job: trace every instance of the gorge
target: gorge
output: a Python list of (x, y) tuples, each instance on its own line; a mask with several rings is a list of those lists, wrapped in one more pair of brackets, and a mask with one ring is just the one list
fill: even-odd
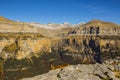
[(49, 26), (53, 27), (53, 28), (58, 26), (62, 28), (53, 29), (38, 27), (42, 25), (32, 25), (28, 23), (18, 22), (14, 22), (16, 21), (9, 20), (3, 17), (0, 17), (0, 80), (49, 80), (102, 80), (119, 80), (120, 78), (120, 26), (114, 23), (95, 20), (89, 22), (81, 25), (74, 26), (67, 24), (53, 24)]

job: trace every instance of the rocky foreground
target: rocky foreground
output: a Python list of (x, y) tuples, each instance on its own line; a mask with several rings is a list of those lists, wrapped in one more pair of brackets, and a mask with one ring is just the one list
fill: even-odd
[[(114, 66), (111, 66), (104, 63), (105, 64), (87, 64), (89, 65), (84, 64), (72, 65), (64, 68), (48, 71), (50, 72), (40, 75), (33, 77), (20, 79), (23, 80), (120, 80), (118, 77), (120, 77), (120, 72), (115, 72), (111, 70), (114, 69)], [(120, 68), (120, 63), (119, 66)]]

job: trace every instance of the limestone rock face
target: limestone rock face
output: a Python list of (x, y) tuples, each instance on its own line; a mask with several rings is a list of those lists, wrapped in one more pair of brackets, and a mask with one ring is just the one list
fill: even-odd
[(81, 26), (79, 26), (70, 31), (69, 34), (78, 34), (76, 35), (85, 34), (92, 34), (90, 33), (95, 34), (97, 33), (98, 35), (98, 33), (102, 35), (119, 35), (120, 33), (120, 26), (114, 23), (110, 22), (106, 22), (98, 20), (93, 20), (91, 21), (90, 21), (86, 23)]
[(20, 59), (20, 56), (22, 58), (36, 56), (36, 57), (39, 56), (40, 52), (42, 54), (44, 52), (51, 52), (51, 44), (50, 39), (44, 38), (39, 39), (32, 40), (32, 39), (23, 40), (19, 40), (19, 44), (18, 42), (20, 49), (17, 54), (16, 57), (18, 59)]
[(19, 44), (18, 42), (19, 46), (20, 47), (24, 49), (27, 48), (31, 48), (33, 52), (34, 53), (38, 53), (40, 51), (45, 51), (46, 49), (46, 52), (50, 52), (50, 50), (51, 44), (50, 39), (44, 38), (40, 38), (42, 39), (35, 39), (31, 40), (33, 39), (21, 40), (23, 39), (19, 40)]
[(116, 39), (108, 37), (109, 38), (102, 38), (98, 36), (88, 36), (90, 35), (83, 36), (85, 35), (81, 36), (77, 36), (78, 35), (74, 36), (70, 36), (66, 38), (65, 38), (58, 42), (58, 48), (59, 48), (58, 50), (61, 57), (61, 59), (62, 59), (68, 62), (73, 63), (95, 63), (95, 60), (94, 60), (97, 54), (99, 55), (100, 53), (100, 57), (101, 55), (103, 60), (104, 58), (107, 59), (111, 57), (119, 56), (120, 54), (119, 55), (120, 50), (120, 46), (118, 44), (120, 43), (119, 38), (120, 37), (116, 37)]
[(13, 55), (17, 58), (15, 59), (21, 59), (27, 57), (38, 56), (40, 53), (45, 52), (51, 52), (51, 44), (50, 39), (46, 38), (34, 39), (29, 38), (25, 40), (23, 39), (18, 39), (16, 44), (15, 42), (15, 39), (6, 40), (2, 40), (0, 41), (1, 47), (0, 45), (1, 49), (1, 53), (0, 56), (6, 58), (7, 58), (7, 55)]

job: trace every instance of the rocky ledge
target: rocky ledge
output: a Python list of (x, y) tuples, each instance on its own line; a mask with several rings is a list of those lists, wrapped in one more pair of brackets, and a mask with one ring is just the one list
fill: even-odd
[(105, 63), (101, 64), (95, 63), (97, 64), (86, 64), (88, 65), (84, 64), (81, 64), (68, 66), (64, 68), (53, 70), (52, 70), (47, 73), (33, 77), (29, 78), (24, 78), (20, 80), (120, 80), (117, 75), (120, 75), (120, 72), (115, 72), (117, 71), (113, 70), (112, 69), (113, 66), (109, 67), (111, 66), (107, 66), (109, 65)]

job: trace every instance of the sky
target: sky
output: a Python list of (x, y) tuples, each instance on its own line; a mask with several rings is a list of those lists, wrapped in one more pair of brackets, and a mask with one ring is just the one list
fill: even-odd
[(77, 24), (81, 22), (87, 22), (91, 20), (98, 19), (96, 20), (101, 20), (105, 21), (112, 22), (119, 24), (120, 24), (120, 0), (0, 0), (0, 16), (4, 16), (5, 17), (15, 21), (30, 22), (34, 22), (46, 24), (49, 23), (58, 23), (68, 22), (72, 24)]

